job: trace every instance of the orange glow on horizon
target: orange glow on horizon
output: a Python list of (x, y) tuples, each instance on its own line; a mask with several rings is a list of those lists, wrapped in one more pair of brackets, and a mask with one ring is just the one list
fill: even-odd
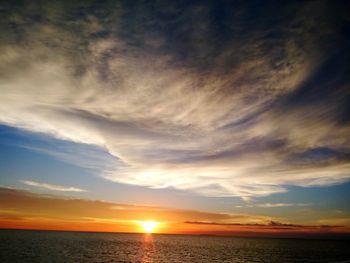
[[(54, 219), (47, 219), (42, 218), (38, 219), (31, 219), (15, 221), (7, 220), (0, 220), (0, 228), (28, 229), (53, 230), (95, 232), (119, 232), (136, 233), (134, 232), (149, 234), (155, 233), (178, 234), (205, 234), (237, 236), (268, 236), (272, 237), (285, 236), (285, 237), (331, 234), (350, 234), (350, 227), (327, 227), (313, 226), (291, 227), (287, 230), (285, 227), (255, 226), (244, 226), (246, 225), (236, 226), (206, 225), (196, 224), (187, 224), (183, 222), (172, 222), (140, 221), (129, 220), (129, 222), (119, 223), (95, 222), (73, 221), (65, 221)], [(158, 224), (154, 227), (154, 223)]]
[(139, 221), (138, 223), (142, 228), (144, 233), (153, 233), (159, 224), (159, 222), (147, 220), (148, 221)]
[(350, 225), (341, 226), (336, 220), (328, 225), (271, 224), (265, 217), (247, 216), (239, 216), (239, 223), (236, 216), (227, 214), (147, 206), (135, 205), (125, 205), (102, 201), (93, 201), (86, 199), (66, 199), (62, 197), (48, 196), (19, 190), (0, 188), (0, 228), (30, 229), (76, 231), (111, 232), (138, 233), (185, 234), (203, 234), (245, 236), (284, 236), (331, 235), (350, 235)]

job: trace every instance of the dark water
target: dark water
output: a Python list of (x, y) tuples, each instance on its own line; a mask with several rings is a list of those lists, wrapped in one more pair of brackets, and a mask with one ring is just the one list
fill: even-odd
[(265, 239), (220, 237), (200, 236), (166, 235), (123, 234), (109, 233), (91, 233), (40, 231), (0, 230), (0, 262), (80, 262), (280, 262), (350, 262), (350, 245), (348, 241), (313, 240), (279, 239)]

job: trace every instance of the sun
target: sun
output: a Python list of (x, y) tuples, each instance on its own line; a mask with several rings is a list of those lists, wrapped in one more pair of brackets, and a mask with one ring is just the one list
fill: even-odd
[(139, 223), (140, 225), (143, 229), (144, 233), (153, 233), (155, 229), (158, 225), (159, 223), (155, 221), (140, 221)]

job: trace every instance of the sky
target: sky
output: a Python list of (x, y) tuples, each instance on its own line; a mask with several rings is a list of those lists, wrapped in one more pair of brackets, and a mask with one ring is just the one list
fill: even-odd
[(157, 232), (172, 233), (210, 233), (252, 235), (309, 235), (350, 234), (350, 7), (345, 1), (55, 1), (1, 1), (0, 9), (0, 227), (69, 230), (138, 232), (137, 221), (154, 220), (160, 223)]

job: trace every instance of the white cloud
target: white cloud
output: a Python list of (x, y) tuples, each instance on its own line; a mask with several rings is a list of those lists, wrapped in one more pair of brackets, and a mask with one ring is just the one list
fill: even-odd
[(270, 208), (287, 207), (302, 207), (311, 206), (311, 204), (307, 203), (263, 203), (259, 204), (249, 204), (242, 206), (236, 206), (236, 208), (253, 207)]
[(37, 187), (46, 189), (54, 191), (67, 192), (86, 192), (86, 190), (70, 186), (67, 187), (67, 186), (56, 185), (39, 182), (32, 181), (26, 180), (21, 181), (21, 182), (27, 185)]
[[(54, 136), (61, 139), (103, 147), (115, 157), (115, 166), (104, 171), (101, 176), (111, 181), (157, 188), (171, 187), (194, 191), (207, 196), (240, 196), (246, 200), (255, 196), (263, 196), (286, 191), (285, 185), (320, 186), (341, 183), (350, 178), (350, 165), (347, 158), (336, 152), (350, 147), (349, 128), (327, 117), (332, 105), (297, 106), (284, 111), (281, 102), (298, 90), (323, 61), (323, 56), (316, 49), (308, 54), (297, 45), (298, 41), (292, 37), (281, 40), (286, 47), (282, 53), (268, 52), (262, 47), (269, 46), (262, 37), (266, 32), (256, 33), (251, 41), (235, 38), (235, 45), (227, 44), (215, 59), (208, 58), (203, 62), (213, 62), (212, 70), (201, 70), (201, 60), (194, 59), (190, 64), (176, 60), (175, 54), (142, 48), (114, 35), (103, 38), (89, 38), (85, 35), (67, 36), (55, 26), (46, 25), (42, 28), (38, 25), (35, 32), (26, 37), (36, 40), (48, 30), (64, 40), (65, 48), (53, 51), (41, 41), (33, 41), (28, 47), (4, 45), (0, 56), (0, 71), (4, 77), (0, 78), (0, 123)], [(306, 160), (309, 149), (335, 148), (334, 156), (320, 160)], [(73, 41), (80, 37), (86, 37), (80, 56), (84, 58), (83, 62), (64, 54), (70, 44), (74, 55), (80, 46)], [(71, 158), (70, 154), (57, 153), (58, 158), (67, 159)], [(302, 35), (306, 48), (314, 43)], [(234, 66), (220, 67), (232, 60), (237, 62)], [(103, 24), (94, 25), (93, 30), (102, 30)], [(204, 50), (189, 50), (195, 54), (202, 54)], [(237, 52), (232, 46), (241, 48)], [(86, 30), (91, 29), (88, 22)]]

